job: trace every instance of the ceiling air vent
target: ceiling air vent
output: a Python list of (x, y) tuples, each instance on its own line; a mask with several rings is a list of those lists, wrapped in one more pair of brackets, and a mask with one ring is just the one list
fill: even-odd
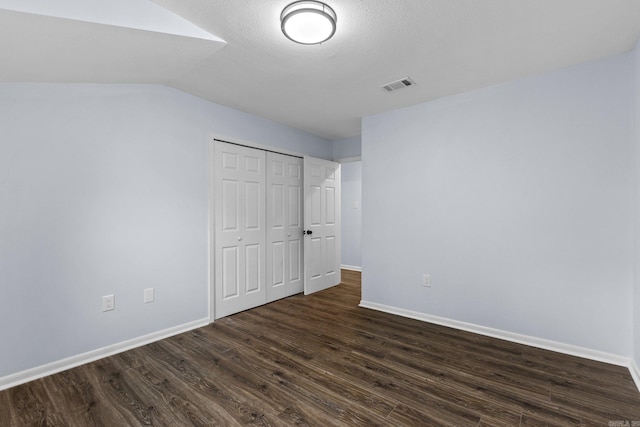
[(413, 86), (416, 84), (411, 78), (407, 77), (400, 80), (395, 81), (381, 86), (381, 88), (388, 92), (392, 92), (406, 87)]

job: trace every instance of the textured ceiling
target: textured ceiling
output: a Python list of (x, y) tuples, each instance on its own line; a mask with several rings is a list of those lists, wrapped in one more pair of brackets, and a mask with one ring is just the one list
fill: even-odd
[[(165, 8), (154, 3), (150, 0), (43, 0), (0, 0), (0, 9), (11, 10), (50, 17), (54, 17), (99, 24), (103, 24), (125, 28), (144, 30), (217, 41), (221, 40)], [(37, 33), (37, 28), (33, 27), (26, 29)]]
[[(165, 83), (193, 68), (225, 44), (221, 42), (86, 22), (4, 10), (0, 9), (0, 50), (2, 58), (0, 62), (0, 82), (60, 82), (83, 83)], [(38, 29), (32, 32), (25, 29)]]
[[(193, 38), (182, 38), (159, 33), (136, 32), (136, 51), (118, 53), (132, 36), (120, 32), (116, 35), (97, 25), (0, 11), (0, 51), (3, 57), (0, 67), (0, 81), (134, 81), (163, 83), (218, 103), (261, 116), (332, 139), (360, 134), (360, 117), (631, 50), (640, 35), (640, 0), (326, 0), (338, 14), (338, 29), (334, 38), (319, 46), (300, 46), (285, 38), (279, 30), (279, 13), (291, 0), (152, 0), (227, 42), (226, 46)], [(378, 86), (407, 76), (413, 77), (417, 86), (386, 94)], [(106, 73), (99, 70), (99, 59), (104, 51), (120, 66)], [(82, 66), (82, 55), (88, 55), (98, 63), (91, 67)], [(68, 45), (83, 44), (76, 52), (68, 52)], [(65, 38), (65, 27), (75, 35)], [(126, 69), (131, 61), (139, 63), (132, 69)], [(41, 56), (50, 66), (42, 67)], [(78, 25), (93, 26), (81, 30)]]

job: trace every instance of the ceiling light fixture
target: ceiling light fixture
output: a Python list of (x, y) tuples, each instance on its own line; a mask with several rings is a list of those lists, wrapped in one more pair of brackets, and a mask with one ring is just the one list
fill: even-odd
[(308, 45), (319, 44), (328, 40), (335, 34), (337, 17), (335, 11), (327, 5), (318, 1), (305, 1), (293, 2), (283, 9), (281, 16), (281, 28), (284, 35), (291, 40), (297, 43)]

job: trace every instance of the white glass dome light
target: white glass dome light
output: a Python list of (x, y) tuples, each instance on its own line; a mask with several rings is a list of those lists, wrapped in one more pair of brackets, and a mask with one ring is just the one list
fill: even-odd
[(323, 2), (307, 0), (293, 2), (283, 9), (281, 16), (281, 29), (285, 36), (294, 42), (307, 45), (319, 44), (325, 42), (335, 34), (337, 17), (334, 10)]

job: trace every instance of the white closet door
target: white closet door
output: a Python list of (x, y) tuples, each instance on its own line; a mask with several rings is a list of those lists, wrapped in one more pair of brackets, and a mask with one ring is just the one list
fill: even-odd
[(267, 162), (267, 268), (267, 302), (271, 302), (303, 291), (303, 249), (302, 186), (303, 178), (302, 174), (303, 160), (297, 157), (268, 152), (266, 156)]
[(304, 216), (305, 230), (304, 245), (305, 275), (304, 291), (307, 295), (339, 284), (341, 280), (340, 211), (340, 164), (310, 157), (304, 157)]
[(216, 195), (215, 216), (215, 317), (219, 318), (266, 303), (265, 267), (266, 261), (265, 163), (266, 157), (264, 151), (215, 141), (215, 175), (214, 190)]

